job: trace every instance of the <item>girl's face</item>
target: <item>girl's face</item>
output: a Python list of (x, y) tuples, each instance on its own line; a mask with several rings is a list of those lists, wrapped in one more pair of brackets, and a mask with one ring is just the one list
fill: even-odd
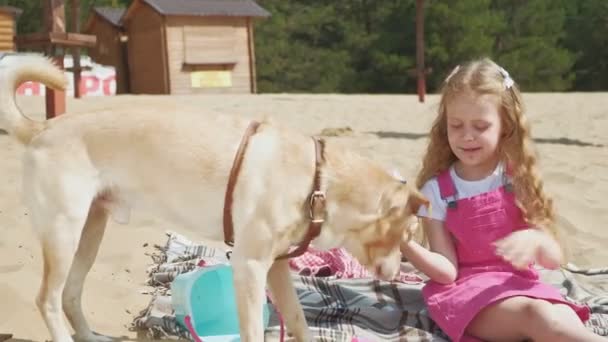
[(461, 163), (462, 171), (472, 177), (487, 175), (495, 169), (498, 158), (498, 145), (501, 133), (500, 96), (490, 94), (480, 95), (471, 92), (466, 92), (454, 97), (446, 103), (447, 134), (450, 147)]

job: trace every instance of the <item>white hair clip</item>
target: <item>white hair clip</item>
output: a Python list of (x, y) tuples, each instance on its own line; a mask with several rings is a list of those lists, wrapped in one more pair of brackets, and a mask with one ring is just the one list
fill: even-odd
[(504, 69), (505, 68), (499, 67), (499, 70), (503, 77), (504, 78), (503, 83), (505, 89), (510, 89), (514, 84), (514, 80), (510, 77), (509, 73)]
[(447, 83), (448, 83), (451, 78), (455, 75), (460, 68), (460, 65), (456, 65), (458, 66), (455, 66), (448, 76), (446, 78), (444, 82)]

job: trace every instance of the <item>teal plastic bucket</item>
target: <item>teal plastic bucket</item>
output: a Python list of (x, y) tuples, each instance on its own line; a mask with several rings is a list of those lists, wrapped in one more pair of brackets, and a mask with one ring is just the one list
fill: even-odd
[[(202, 267), (190, 272), (178, 275), (172, 283), (171, 288), (172, 303), (178, 323), (188, 330), (193, 329), (195, 334), (201, 337), (230, 336), (236, 337), (238, 342), (239, 330), (238, 311), (237, 311), (233, 281), (233, 269), (228, 265), (214, 265), (216, 266)], [(269, 308), (266, 302), (262, 311), (264, 327), (268, 327), (269, 317)]]

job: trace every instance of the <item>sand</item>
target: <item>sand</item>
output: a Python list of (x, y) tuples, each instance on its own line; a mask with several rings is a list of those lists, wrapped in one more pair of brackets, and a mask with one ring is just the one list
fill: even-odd
[[(438, 96), (427, 96), (426, 103), (420, 104), (415, 96), (321, 95), (276, 95), (158, 96), (121, 96), (100, 98), (68, 99), (68, 112), (76, 113), (117, 108), (136, 108), (152, 111), (164, 111), (169, 117), (179, 110), (201, 112), (201, 120), (207, 115), (240, 115), (253, 118), (267, 116), (306, 134), (317, 134), (325, 130), (331, 140), (336, 140), (388, 167), (396, 167), (409, 179), (415, 178), (426, 142), (426, 134), (436, 111)], [(561, 229), (571, 261), (582, 267), (608, 266), (608, 129), (608, 95), (604, 93), (536, 93), (524, 95), (547, 191), (554, 197), (560, 220)], [(152, 213), (137, 212), (128, 225), (109, 224), (97, 261), (85, 283), (84, 310), (94, 330), (122, 340), (138, 339), (135, 333), (128, 328), (134, 316), (147, 305), (150, 298), (143, 294), (146, 268), (150, 263), (148, 253), (153, 251), (153, 244), (165, 242), (164, 231), (181, 229), (171, 223), (158, 220)], [(29, 225), (28, 214), (21, 202), (21, 147), (8, 136), (0, 135), (1, 174), (0, 181), (0, 333), (14, 333), (14, 341), (43, 341), (50, 337), (34, 304), (42, 269), (39, 245)], [(21, 97), (17, 100), (25, 111), (35, 118), (43, 118), (44, 99), (40, 97)]]

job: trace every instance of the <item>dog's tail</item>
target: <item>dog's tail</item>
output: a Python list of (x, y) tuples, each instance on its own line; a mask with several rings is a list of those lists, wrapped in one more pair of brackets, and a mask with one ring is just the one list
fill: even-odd
[(12, 54), (3, 56), (0, 60), (0, 119), (1, 127), (5, 129), (20, 142), (25, 145), (29, 144), (33, 137), (45, 129), (46, 123), (32, 120), (23, 114), (16, 104), (15, 95), (17, 89), (21, 83), (28, 81), (39, 82), (50, 88), (60, 90), (64, 90), (67, 83), (67, 79), (62, 71), (48, 58), (41, 55), (31, 54)]

